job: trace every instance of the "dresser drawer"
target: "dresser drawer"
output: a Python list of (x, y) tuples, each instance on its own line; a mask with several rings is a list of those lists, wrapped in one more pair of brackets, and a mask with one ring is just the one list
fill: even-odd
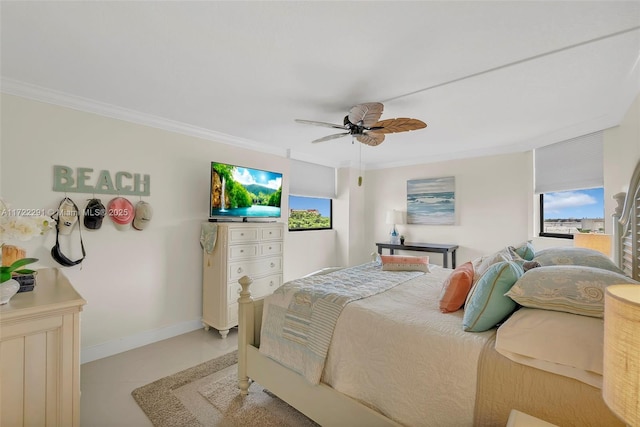
[(232, 244), (236, 243), (253, 242), (258, 240), (258, 233), (259, 229), (255, 228), (240, 228), (236, 229), (229, 229), (229, 243)]
[(252, 298), (260, 298), (272, 294), (278, 287), (282, 285), (282, 275), (274, 275), (255, 280), (250, 287)]
[(264, 276), (282, 272), (282, 257), (272, 257), (270, 258), (233, 262), (229, 263), (228, 278), (229, 281), (236, 281), (241, 277), (246, 275), (251, 276)]
[(259, 250), (259, 254), (263, 256), (277, 255), (281, 255), (283, 252), (283, 246), (282, 242), (271, 242), (269, 243), (265, 243), (260, 245)]
[[(253, 281), (250, 287), (251, 295), (254, 298), (260, 298), (269, 295), (282, 284), (282, 275), (278, 274), (277, 275), (269, 276), (257, 279)], [(237, 303), (242, 288), (238, 282), (230, 282), (228, 289), (228, 304)]]
[(278, 227), (273, 226), (275, 227), (267, 227), (261, 228), (261, 239), (264, 240), (278, 239), (282, 239), (283, 235), (283, 230), (282, 226), (276, 226)]
[(259, 252), (259, 248), (257, 244), (250, 244), (246, 245), (237, 245), (229, 246), (229, 259), (232, 260), (245, 258), (249, 257), (253, 257), (257, 256)]

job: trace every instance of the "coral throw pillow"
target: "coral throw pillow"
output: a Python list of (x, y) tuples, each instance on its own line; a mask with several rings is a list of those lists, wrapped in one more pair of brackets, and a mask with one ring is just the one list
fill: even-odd
[(439, 305), (440, 311), (444, 313), (454, 312), (462, 308), (473, 283), (474, 273), (473, 263), (466, 262), (455, 269), (443, 283)]
[(389, 271), (421, 271), (427, 273), (429, 272), (428, 264), (429, 260), (429, 256), (423, 256), (419, 257), (415, 256), (389, 255), (381, 255), (382, 263), (382, 270)]

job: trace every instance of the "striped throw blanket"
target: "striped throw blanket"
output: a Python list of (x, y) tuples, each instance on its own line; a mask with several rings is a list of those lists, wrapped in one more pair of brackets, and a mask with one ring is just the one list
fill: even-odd
[(265, 300), (261, 335), (260, 352), (268, 356), (304, 376), (311, 384), (319, 384), (335, 325), (342, 310), (348, 303), (383, 292), (424, 273), (413, 271), (382, 271), (381, 267), (373, 263), (368, 263), (359, 266), (347, 268), (324, 275), (307, 277), (287, 282)]

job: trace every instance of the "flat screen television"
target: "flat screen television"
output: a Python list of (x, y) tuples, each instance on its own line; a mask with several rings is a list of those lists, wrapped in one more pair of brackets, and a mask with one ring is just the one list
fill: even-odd
[(260, 218), (281, 218), (282, 173), (250, 168), (224, 163), (211, 162), (210, 214), (210, 219), (225, 217), (232, 218), (241, 218), (245, 221)]

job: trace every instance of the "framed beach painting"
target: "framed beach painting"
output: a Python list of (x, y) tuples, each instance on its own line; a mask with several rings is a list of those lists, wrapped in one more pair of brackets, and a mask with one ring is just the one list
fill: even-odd
[(455, 177), (443, 177), (414, 180), (407, 180), (407, 224), (413, 224), (438, 225), (455, 225)]

